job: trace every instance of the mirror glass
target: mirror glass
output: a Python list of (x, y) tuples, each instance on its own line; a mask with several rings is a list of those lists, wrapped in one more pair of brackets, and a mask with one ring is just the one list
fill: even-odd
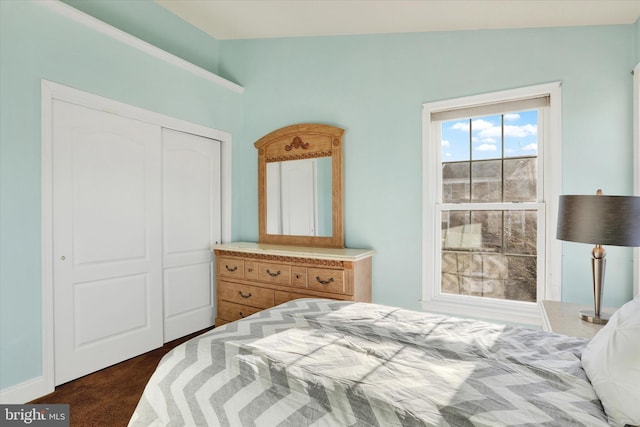
[(314, 158), (267, 163), (266, 173), (267, 177), (266, 193), (267, 197), (267, 234), (282, 235), (331, 237), (333, 233), (332, 220), (332, 162), (331, 157)]

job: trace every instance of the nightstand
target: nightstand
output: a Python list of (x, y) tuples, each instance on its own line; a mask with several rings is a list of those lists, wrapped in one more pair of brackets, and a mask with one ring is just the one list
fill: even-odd
[[(586, 305), (546, 300), (539, 303), (543, 322), (542, 326), (543, 330), (560, 334), (591, 339), (604, 325), (600, 325), (587, 322), (580, 319), (579, 311), (586, 309), (593, 309), (593, 305)], [(612, 314), (616, 309), (603, 307), (601, 312), (606, 312)]]

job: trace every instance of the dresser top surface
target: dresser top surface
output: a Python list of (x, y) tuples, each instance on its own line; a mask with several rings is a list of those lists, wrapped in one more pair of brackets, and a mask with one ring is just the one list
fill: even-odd
[(298, 246), (267, 244), (252, 242), (232, 242), (230, 243), (216, 244), (211, 247), (212, 250), (217, 250), (241, 252), (248, 253), (310, 258), (330, 259), (335, 260), (352, 261), (356, 261), (370, 257), (374, 255), (375, 251), (368, 249), (342, 248), (327, 248)]

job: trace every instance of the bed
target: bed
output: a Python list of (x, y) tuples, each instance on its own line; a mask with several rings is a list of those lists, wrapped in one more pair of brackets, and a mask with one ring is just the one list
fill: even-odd
[(318, 299), (300, 299), (286, 303), (212, 330), (177, 347), (165, 356), (150, 380), (129, 423), (131, 427), (159, 425), (216, 426), (532, 426), (608, 426), (610, 421), (582, 366), (581, 355), (589, 341), (541, 331), (412, 311), (375, 304)]

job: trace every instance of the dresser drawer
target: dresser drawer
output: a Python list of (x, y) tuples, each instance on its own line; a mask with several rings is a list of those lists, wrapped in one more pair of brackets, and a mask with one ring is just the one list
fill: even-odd
[(239, 259), (219, 257), (216, 261), (216, 270), (218, 275), (226, 277), (240, 278), (244, 278), (245, 271), (244, 261)]
[(218, 301), (217, 310), (217, 317), (224, 320), (228, 322), (238, 320), (260, 311), (262, 309), (247, 306), (226, 301)]
[(293, 266), (291, 268), (291, 286), (302, 288), (307, 288), (307, 267)]
[(247, 280), (251, 280), (256, 281), (258, 278), (258, 263), (253, 261), (250, 261), (246, 260), (244, 266), (245, 264), (245, 279)]
[(258, 263), (258, 281), (289, 286), (290, 285), (291, 271), (291, 266), (286, 264), (266, 263)]
[(274, 306), (274, 290), (252, 286), (226, 282), (224, 281), (219, 281), (217, 285), (217, 293), (219, 302), (220, 300), (260, 308), (268, 308)]
[(345, 293), (344, 272), (343, 270), (338, 270), (319, 268), (308, 268), (308, 288), (315, 290), (336, 293)]

